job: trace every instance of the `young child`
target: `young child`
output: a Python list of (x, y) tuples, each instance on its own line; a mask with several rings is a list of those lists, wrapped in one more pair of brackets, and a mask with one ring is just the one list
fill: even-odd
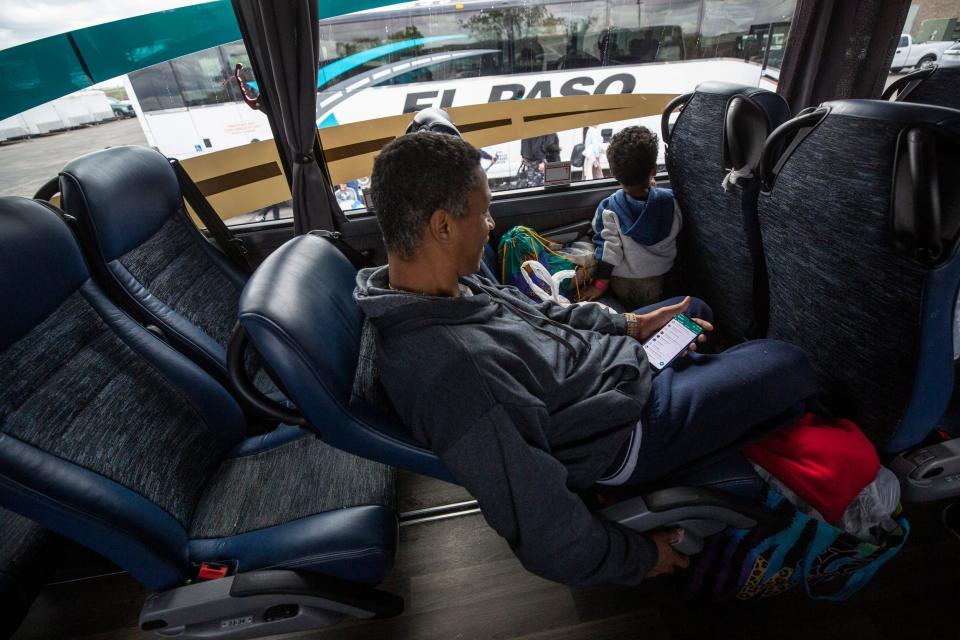
[(671, 190), (655, 187), (656, 164), (658, 153), (658, 137), (645, 127), (631, 126), (622, 130), (612, 138), (607, 153), (610, 171), (623, 187), (599, 204), (592, 226), (595, 254), (598, 264), (594, 274), (597, 282), (582, 295), (582, 300), (595, 300), (605, 294), (608, 288), (631, 310), (660, 301), (663, 289), (663, 275), (669, 271), (676, 257), (676, 237), (680, 230), (682, 219)]

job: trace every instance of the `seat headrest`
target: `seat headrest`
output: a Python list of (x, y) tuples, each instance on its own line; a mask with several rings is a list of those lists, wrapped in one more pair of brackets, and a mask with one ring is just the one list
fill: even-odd
[(13, 307), (0, 315), (0, 352), (19, 339), (48, 316), (88, 279), (88, 272), (75, 239), (66, 224), (49, 205), (19, 197), (0, 197), (0, 301)]
[(960, 110), (931, 105), (901, 102), (891, 102), (879, 100), (849, 99), (824, 102), (819, 106), (829, 109), (829, 117), (842, 116), (878, 120), (912, 126), (923, 125), (937, 126), (960, 134)]
[[(362, 321), (361, 312), (352, 295), (355, 285), (356, 272), (347, 258), (328, 241), (316, 236), (307, 235), (294, 238), (272, 253), (258, 268), (248, 281), (241, 295), (238, 312), (240, 320), (265, 361), (277, 372), (304, 412), (308, 409), (299, 401), (297, 383), (312, 384), (301, 375), (284, 376), (284, 370), (295, 353), (301, 357), (308, 365), (324, 387), (345, 405), (349, 402), (351, 387), (358, 359)], [(279, 338), (284, 344), (282, 348), (272, 349), (268, 345)], [(316, 392), (303, 392), (308, 396)]]
[(64, 210), (78, 219), (84, 230), (95, 243), (107, 262), (117, 258), (143, 243), (157, 231), (167, 219), (183, 206), (181, 194), (175, 173), (166, 158), (158, 152), (144, 147), (119, 146), (87, 154), (68, 163), (61, 174), (61, 191)]
[(771, 132), (790, 118), (790, 110), (785, 100), (773, 92), (753, 87), (725, 93), (730, 96), (727, 104), (724, 119), (723, 165), (725, 169), (754, 172), (760, 160), (766, 139)]
[(443, 109), (431, 107), (422, 110), (417, 113), (410, 125), (406, 128), (406, 133), (414, 133), (420, 131), (428, 131), (437, 132), (462, 137), (460, 132), (453, 123), (449, 115)]
[(347, 258), (329, 241), (318, 236), (304, 235), (289, 241), (269, 256), (248, 280), (239, 302), (239, 321), (264, 361), (279, 378), (288, 394), (309, 422), (333, 446), (364, 457), (448, 481), (454, 480), (434, 454), (417, 442), (397, 417), (365, 402), (351, 402), (351, 394), (360, 356), (363, 316), (353, 297), (357, 273)]

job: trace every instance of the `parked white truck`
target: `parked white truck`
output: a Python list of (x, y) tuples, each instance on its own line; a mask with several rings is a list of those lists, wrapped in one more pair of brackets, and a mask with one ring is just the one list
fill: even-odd
[(931, 41), (920, 43), (915, 43), (909, 34), (902, 34), (891, 64), (891, 72), (897, 73), (906, 67), (914, 67), (919, 68), (938, 61), (944, 51), (954, 46), (954, 41)]

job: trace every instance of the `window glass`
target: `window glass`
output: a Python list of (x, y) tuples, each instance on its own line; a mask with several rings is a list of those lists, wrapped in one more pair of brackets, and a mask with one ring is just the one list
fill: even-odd
[(177, 58), (171, 64), (179, 84), (180, 94), (185, 105), (191, 107), (228, 103), (234, 101), (234, 96), (229, 89), (230, 74), (225, 65), (225, 59), (221, 54), (221, 48), (220, 47)]
[(466, 0), (454, 3), (403, 3), (321, 21), (317, 121), (332, 177), (341, 187), (341, 205), (352, 210), (360, 200), (348, 197), (359, 185), (362, 196), (377, 149), (403, 131), (413, 112), (429, 107), (446, 108), (467, 139), (483, 150), (486, 170), (494, 191), (541, 186), (545, 161), (572, 161), (574, 180), (596, 179), (609, 174), (605, 152), (613, 133), (637, 123), (658, 131), (660, 114), (667, 101), (709, 79), (775, 88), (796, 0), (650, 0), (516, 1)]
[(147, 112), (181, 108), (185, 106), (172, 65), (168, 61), (131, 73), (129, 77), (136, 87), (136, 94), (142, 111)]
[[(250, 64), (242, 42), (217, 47), (145, 68), (30, 109), (0, 121), (0, 194), (32, 197), (43, 184), (56, 176), (68, 160), (103, 148), (124, 145), (151, 146), (167, 156), (178, 158), (228, 225), (292, 218), (289, 189), (283, 175), (266, 115), (243, 104), (229, 69), (236, 64)], [(242, 74), (250, 86), (256, 84), (247, 67)]]
[(946, 67), (960, 66), (960, 57), (949, 52), (960, 38), (960, 0), (914, 0), (908, 10), (901, 32), (902, 34), (890, 64), (890, 74), (887, 81), (887, 86), (905, 74), (932, 64), (936, 64)]

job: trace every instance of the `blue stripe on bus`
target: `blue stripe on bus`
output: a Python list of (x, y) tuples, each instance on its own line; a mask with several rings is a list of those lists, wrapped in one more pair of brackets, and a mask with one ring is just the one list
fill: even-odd
[(324, 128), (336, 126), (339, 124), (337, 119), (333, 113), (329, 113), (324, 120), (318, 122), (317, 127), (320, 128)]
[(430, 43), (449, 40), (466, 38), (466, 35), (459, 34), (457, 35), (434, 36), (410, 39), (375, 47), (343, 58), (321, 68), (318, 73), (318, 88), (337, 77), (372, 60), (394, 52)]

